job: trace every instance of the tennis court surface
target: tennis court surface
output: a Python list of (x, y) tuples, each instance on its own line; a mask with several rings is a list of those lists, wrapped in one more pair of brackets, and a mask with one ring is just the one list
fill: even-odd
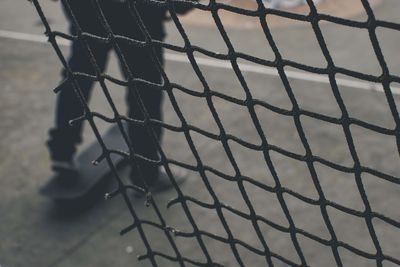
[[(145, 201), (128, 194), (129, 200), (140, 221), (151, 251), (147, 250), (137, 229), (132, 229), (120, 237), (119, 232), (134, 223), (131, 215), (121, 194), (96, 206), (79, 216), (64, 216), (55, 210), (52, 202), (38, 195), (38, 189), (50, 176), (50, 160), (44, 144), (53, 121), (56, 95), (52, 91), (60, 81), (61, 63), (43, 34), (44, 28), (33, 5), (24, 1), (3, 0), (0, 4), (0, 120), (2, 124), (0, 134), (0, 266), (154, 266), (196, 266), (200, 265), (251, 266), (398, 266), (400, 262), (400, 212), (398, 208), (400, 196), (399, 130), (399, 118), (396, 109), (400, 102), (399, 17), (400, 2), (393, 0), (371, 1), (371, 9), (377, 21), (389, 21), (373, 29), (383, 56), (377, 54), (365, 22), (371, 18), (362, 5), (365, 1), (357, 1), (351, 12), (325, 6), (334, 5), (334, 1), (317, 5), (330, 15), (340, 17), (338, 21), (323, 17), (318, 26), (335, 67), (328, 70), (327, 56), (310, 22), (303, 22), (289, 18), (278, 18), (280, 13), (267, 15), (272, 25), (269, 31), (285, 63), (276, 67), (276, 52), (255, 17), (236, 23), (224, 8), (219, 13), (235, 52), (248, 56), (235, 58), (240, 75), (232, 68), (227, 46), (216, 26), (209, 11), (196, 11), (181, 20), (192, 45), (214, 53), (195, 51), (193, 55), (212, 95), (212, 111), (204, 94), (204, 83), (189, 62), (187, 54), (167, 49), (165, 71), (171, 83), (182, 85), (172, 90), (174, 101), (164, 92), (164, 122), (172, 127), (164, 129), (162, 148), (171, 166), (189, 170), (188, 181), (180, 186), (181, 193), (174, 189), (153, 196), (165, 223), (161, 223), (152, 205), (146, 206)], [(67, 33), (67, 24), (58, 2), (39, 1), (52, 29)], [(111, 118), (113, 114), (97, 83), (89, 108)], [(125, 113), (125, 88), (106, 80), (106, 84), (119, 111)], [(168, 21), (166, 43), (183, 48), (184, 42), (173, 21)], [(122, 80), (116, 55), (112, 53), (106, 74)], [(181, 120), (176, 112), (175, 100), (189, 126), (192, 143), (188, 142)], [(68, 57), (69, 42), (57, 37), (62, 53)], [(95, 140), (90, 127), (85, 125), (85, 144)], [(310, 7), (291, 10), (299, 16), (309, 14)], [(103, 133), (110, 125), (99, 119), (94, 120)], [(124, 182), (128, 182), (128, 168), (119, 173)], [(190, 15), (203, 16), (203, 23), (196, 23)], [(204, 168), (200, 167), (191, 145), (195, 147)], [(390, 73), (382, 70), (382, 57)], [(142, 261), (137, 261), (137, 255), (148, 255)], [(178, 199), (168, 209), (167, 204), (172, 199)], [(237, 1), (227, 1), (227, 5), (239, 5)], [(188, 219), (188, 210), (196, 226)], [(248, 8), (258, 7), (253, 3)]]

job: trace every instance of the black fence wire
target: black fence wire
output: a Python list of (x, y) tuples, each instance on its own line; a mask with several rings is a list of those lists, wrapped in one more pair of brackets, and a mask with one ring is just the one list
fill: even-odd
[[(68, 0), (62, 0), (65, 9), (71, 16), (77, 31), (76, 36), (52, 30), (38, 0), (32, 0), (46, 30), (46, 34), (67, 73), (66, 81), (71, 84), (84, 109), (84, 114), (72, 121), (87, 120), (104, 152), (95, 162), (107, 161), (118, 183), (118, 189), (106, 195), (107, 199), (122, 194), (134, 222), (121, 231), (121, 235), (133, 230), (139, 233), (147, 252), (138, 259), (150, 261), (153, 266), (157, 266), (157, 256), (182, 266), (192, 264), (198, 266), (223, 266), (214, 262), (204, 241), (205, 237), (228, 244), (239, 266), (245, 266), (238, 250), (238, 245), (263, 257), (267, 266), (274, 266), (273, 259), (291, 266), (309, 266), (298, 240), (299, 234), (330, 248), (337, 266), (344, 266), (338, 249), (345, 249), (376, 262), (376, 266), (383, 266), (384, 261), (400, 266), (400, 259), (384, 254), (372, 220), (377, 218), (399, 229), (400, 222), (385, 215), (372, 210), (363, 183), (362, 174), (367, 174), (400, 185), (400, 177), (396, 177), (361, 164), (350, 129), (352, 124), (388, 137), (395, 137), (397, 144), (397, 150), (400, 151), (400, 119), (391, 89), (392, 82), (400, 83), (400, 77), (391, 74), (382, 52), (376, 32), (378, 27), (400, 31), (400, 24), (376, 19), (368, 0), (360, 0), (368, 18), (361, 22), (318, 13), (313, 0), (306, 0), (310, 12), (305, 15), (267, 8), (261, 0), (254, 0), (258, 6), (257, 10), (247, 10), (211, 0), (206, 3), (187, 0), (128, 0), (124, 3), (144, 36), (144, 40), (138, 40), (114, 34), (101, 9), (100, 0), (92, 0), (93, 12), (100, 20), (108, 36), (104, 38), (83, 31), (74, 16)], [(178, 196), (167, 205), (181, 205), (193, 229), (191, 233), (169, 227), (147, 187), (124, 184), (110, 158), (111, 154), (117, 154), (134, 162), (147, 159), (135, 153), (122, 122), (143, 124), (159, 150), (160, 160), (154, 164), (164, 167)], [(329, 51), (320, 27), (321, 21), (367, 30), (375, 54), (381, 69), (381, 75), (375, 76), (336, 66)], [(393, 130), (351, 117), (340, 93), (336, 79), (339, 74), (345, 75), (366, 81), (381, 84), (396, 126)], [(310, 24), (327, 64), (325, 68), (319, 68), (284, 59), (275, 42), (266, 19), (270, 14)], [(341, 111), (341, 117), (337, 118), (300, 108), (284, 68), (291, 67), (311, 73), (327, 75), (336, 101)], [(347, 167), (314, 155), (305, 134), (300, 116), (312, 118), (342, 127), (354, 165)], [(220, 10), (259, 19), (266, 41), (273, 50), (275, 59), (271, 61), (235, 51), (219, 15)], [(220, 34), (228, 47), (228, 54), (217, 53), (192, 45), (174, 9), (177, 3), (210, 12)], [(288, 110), (254, 98), (237, 61), (244, 60), (264, 66), (276, 68), (293, 108)], [(354, 176), (365, 210), (358, 211), (329, 200), (324, 195), (315, 167), (317, 163)], [(292, 118), (306, 154), (298, 154), (270, 144), (261, 126), (255, 110), (257, 105), (279, 114)], [(211, 90), (206, 78), (201, 71), (194, 55), (195, 51), (218, 60), (229, 62), (243, 89), (246, 99), (242, 100)], [(306, 164), (319, 198), (314, 200), (282, 186), (270, 155), (272, 151)], [(213, 96), (246, 108), (262, 142), (258, 145), (226, 133), (213, 102)], [(374, 253), (366, 252), (345, 242), (339, 241), (327, 211), (328, 207), (336, 209), (365, 221), (375, 249)], [(138, 3), (168, 9), (172, 21), (185, 42), (183, 47), (152, 39), (137, 8)], [(204, 90), (200, 93), (171, 82), (164, 71), (163, 66), (155, 51), (156, 46), (186, 55)], [(326, 239), (296, 227), (284, 198), (285, 193), (311, 205), (318, 206), (330, 236)], [(205, 100), (219, 129), (218, 136), (192, 125), (185, 119), (173, 93), (174, 89)], [(243, 175), (232, 152), (228, 141), (235, 142), (245, 147), (262, 153), (266, 164), (274, 179), (276, 186), (272, 187)], [(142, 84), (146, 84), (157, 90), (161, 90), (166, 93), (181, 123), (178, 127), (153, 119), (149, 115), (137, 89)], [(143, 47), (161, 74), (163, 82), (159, 84), (135, 78), (118, 44), (121, 40), (128, 43), (133, 47)], [(236, 174), (231, 176), (204, 164), (192, 139), (191, 132), (195, 132), (213, 140), (220, 141)], [(288, 227), (280, 225), (256, 213), (244, 186), (244, 182), (250, 183), (264, 190), (275, 194), (288, 222)], [(172, 131), (183, 133), (197, 164), (192, 165), (170, 159), (165, 154), (154, 130), (153, 125), (159, 125)], [(198, 172), (214, 201), (211, 205), (183, 193), (177, 184), (170, 169), (172, 165)], [(87, 40), (110, 44), (113, 48), (128, 77), (126, 81), (119, 80), (101, 72)], [(144, 121), (139, 121), (120, 114), (111, 97), (105, 81), (127, 86), (137, 96), (138, 104), (144, 115)], [(57, 42), (59, 37), (83, 44), (96, 75), (74, 72), (68, 65)], [(215, 193), (207, 176), (207, 171), (223, 179), (236, 183), (247, 206), (250, 214), (244, 213), (221, 202)], [(83, 75), (98, 82), (114, 114), (113, 119), (91, 111), (76, 78)], [(289, 234), (299, 260), (295, 262), (272, 251), (260, 228), (261, 223), (266, 224), (279, 231)], [(262, 246), (262, 250), (236, 238), (233, 234), (223, 213), (225, 209), (249, 221), (252, 225)], [(215, 211), (223, 226), (227, 238), (199, 229), (188, 206), (188, 202)], [(95, 117), (118, 125), (123, 138), (129, 147), (129, 151), (117, 151), (105, 145), (95, 123)], [(134, 208), (129, 197), (132, 190), (146, 193), (148, 206), (153, 208), (158, 217), (158, 221), (141, 220)], [(143, 227), (149, 225), (163, 231), (173, 251), (172, 255), (152, 249)], [(196, 239), (203, 255), (203, 261), (195, 260), (189, 255), (182, 255), (173, 237)], [(139, 69), (141, 63), (134, 63)], [(55, 89), (56, 94), (59, 90), (60, 86)]]

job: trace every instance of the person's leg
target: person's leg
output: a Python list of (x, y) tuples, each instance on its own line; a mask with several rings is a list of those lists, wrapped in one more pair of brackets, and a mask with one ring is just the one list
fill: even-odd
[[(58, 93), (55, 114), (55, 126), (49, 132), (49, 139), (47, 143), (50, 153), (51, 158), (53, 161), (71, 162), (73, 158), (76, 149), (76, 145), (81, 142), (82, 122), (78, 122), (72, 126), (69, 125), (69, 121), (82, 115), (83, 113), (83, 108), (70, 82), (64, 84), (62, 90)], [(86, 48), (78, 42), (73, 42), (71, 53), (68, 63), (72, 71), (94, 75), (94, 70), (87, 56)], [(96, 24), (93, 20), (93, 16), (89, 16), (90, 12), (90, 6), (84, 5), (79, 5), (76, 1), (71, 1), (71, 7), (76, 12), (76, 16), (83, 30), (93, 34), (101, 35), (101, 26)], [(89, 41), (90, 46), (94, 55), (97, 64), (101, 70), (104, 70), (107, 56), (109, 48), (103, 44), (98, 44), (93, 41)], [(79, 86), (83, 93), (86, 100), (89, 100), (91, 88), (94, 82), (89, 79), (82, 77), (77, 78)], [(76, 34), (75, 28), (71, 25), (71, 34)], [(62, 77), (66, 78), (66, 73), (64, 72)]]
[[(145, 127), (131, 123), (129, 129), (130, 138), (136, 153), (153, 160), (159, 160), (158, 150), (154, 142), (154, 138), (148, 132)], [(162, 121), (161, 107), (162, 103), (162, 92), (156, 88), (142, 84), (138, 84), (137, 88), (141, 99), (151, 119)], [(161, 83), (161, 79), (160, 75), (149, 58), (145, 57), (142, 52), (140, 55), (131, 55), (129, 58), (129, 62), (136, 66), (131, 67), (134, 71), (135, 77), (151, 82), (159, 84)], [(159, 168), (150, 162), (143, 161), (139, 161), (142, 173), (147, 183), (151, 185), (159, 176)], [(136, 98), (132, 88), (129, 88), (127, 99), (129, 107), (129, 117), (143, 121), (144, 117), (139, 107), (138, 99)], [(135, 165), (132, 166), (131, 178), (135, 183), (140, 184), (139, 174)], [(161, 141), (162, 130), (160, 126), (152, 123), (152, 128), (158, 140)], [(161, 60), (162, 54), (161, 49), (158, 50), (158, 56)]]
[[(149, 57), (143, 49), (131, 49), (123, 49), (127, 60), (133, 73), (134, 77), (139, 78), (154, 83), (161, 84), (161, 77), (155, 66)], [(129, 123), (129, 134), (131, 142), (136, 153), (152, 160), (159, 160), (158, 150), (154, 142), (154, 138), (148, 131), (145, 126), (132, 123)], [(162, 93), (159, 88), (153, 88), (142, 83), (138, 83), (137, 88), (139, 92), (141, 101), (142, 101), (151, 119), (162, 120), (161, 106), (162, 104)], [(148, 185), (154, 184), (159, 175), (159, 168), (154, 164), (150, 162), (141, 160), (137, 160), (141, 172)], [(139, 103), (133, 88), (128, 88), (127, 97), (127, 101), (129, 108), (129, 117), (133, 119), (140, 120), (144, 120), (144, 115), (139, 106)], [(132, 164), (131, 178), (133, 183), (140, 185), (142, 184), (136, 164)], [(152, 124), (152, 128), (158, 140), (161, 141), (162, 130), (159, 125)], [(162, 50), (158, 48), (157, 55), (162, 60)]]
[[(117, 41), (120, 47), (131, 72), (133, 76), (150, 82), (160, 84), (161, 82), (161, 75), (145, 49), (132, 46), (123, 41)], [(105, 14), (115, 35), (120, 35), (137, 40), (143, 41), (144, 37), (136, 23), (129, 12), (125, 4), (115, 4), (115, 8), (106, 10)], [(145, 126), (132, 123), (130, 123), (128, 128), (130, 140), (136, 154), (143, 156), (152, 160), (159, 160), (158, 150), (154, 142), (154, 138), (148, 131)], [(162, 94), (160, 90), (138, 82), (137, 87), (141, 99), (151, 119), (161, 120), (162, 116), (161, 112)], [(138, 8), (145, 22), (147, 30), (152, 34), (152, 38), (161, 40), (164, 34), (163, 23), (164, 15), (165, 11), (152, 7), (139, 4)], [(141, 178), (145, 178), (147, 185), (152, 185), (159, 178), (159, 169), (155, 164), (139, 159), (137, 161), (141, 173), (144, 177), (140, 177), (136, 164), (132, 164), (131, 179), (133, 183), (140, 186), (143, 185)], [(144, 120), (144, 115), (140, 109), (138, 100), (133, 87), (128, 89), (126, 99), (128, 106), (128, 117), (139, 120)], [(161, 138), (161, 127), (153, 124), (152, 127), (159, 142)], [(161, 47), (156, 52), (159, 59), (163, 62)], [(122, 71), (127, 79), (128, 74), (120, 61)]]

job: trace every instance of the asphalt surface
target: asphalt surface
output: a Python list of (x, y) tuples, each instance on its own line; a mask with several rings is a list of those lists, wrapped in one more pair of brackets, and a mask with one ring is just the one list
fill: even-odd
[[(136, 229), (121, 237), (119, 231), (133, 222), (128, 210), (120, 197), (107, 201), (102, 201), (85, 213), (74, 217), (61, 214), (54, 204), (38, 194), (39, 187), (50, 177), (50, 162), (45, 146), (47, 131), (52, 126), (55, 95), (52, 90), (59, 82), (61, 65), (50, 46), (42, 43), (0, 37), (0, 234), (0, 267), (45, 266), (150, 266), (149, 261), (137, 262), (136, 255), (144, 253), (144, 248)], [(339, 66), (375, 75), (380, 73), (379, 65), (373, 54), (367, 31), (340, 27), (325, 22), (322, 29), (335, 63)], [(400, 164), (395, 139), (353, 125), (351, 129), (361, 164), (400, 178)], [(313, 153), (338, 164), (350, 167), (354, 164), (341, 127), (302, 116), (302, 123)], [(272, 29), (272, 33), (285, 58), (318, 67), (326, 66), (310, 25), (294, 25), (289, 27)], [(390, 129), (396, 128), (383, 92), (340, 86), (341, 93), (351, 116)], [(316, 170), (324, 193), (327, 199), (361, 212), (365, 209), (353, 175), (341, 173), (316, 162)], [(329, 85), (308, 80), (291, 78), (290, 82), (301, 108), (339, 118), (341, 114)], [(256, 112), (270, 143), (300, 154), (305, 153), (292, 119), (257, 106)], [(376, 252), (364, 220), (328, 206), (328, 212), (338, 239), (370, 254)], [(32, 5), (25, 1), (2, 0), (0, 4), (0, 30), (37, 34), (44, 32)], [(363, 175), (363, 184), (373, 210), (400, 222), (399, 202), (400, 189), (398, 185), (370, 175)], [(271, 151), (271, 157), (283, 186), (313, 199), (319, 199), (306, 165)], [(227, 132), (254, 144), (260, 140), (245, 108), (214, 98), (214, 103)], [(291, 105), (279, 77), (246, 71), (245, 76), (254, 97), (279, 107), (289, 109)], [(286, 194), (285, 201), (297, 227), (326, 239), (331, 238), (318, 208)], [(260, 152), (253, 151), (230, 141), (231, 148), (242, 174), (271, 186), (275, 184)], [(196, 126), (218, 134), (218, 129), (204, 100), (174, 90), (175, 96), (187, 121)], [(259, 29), (227, 29), (231, 39), (238, 51), (273, 60), (273, 54)], [(284, 226), (289, 225), (276, 196), (246, 182), (245, 187), (257, 214)], [(198, 134), (191, 133), (204, 163), (228, 174), (234, 173), (221, 144)], [(203, 74), (213, 90), (244, 99), (244, 93), (232, 70), (202, 65)], [(236, 183), (224, 180), (207, 172), (214, 190), (220, 201), (244, 212), (249, 212)], [(260, 228), (271, 250), (295, 262), (300, 262), (288, 235), (260, 222)], [(299, 234), (298, 239), (309, 266), (336, 266), (330, 249)], [(226, 53), (226, 47), (215, 29), (191, 26), (185, 26), (192, 43), (210, 50)], [(166, 210), (165, 203), (177, 194), (172, 190), (155, 196), (168, 225), (189, 233), (192, 229), (179, 204)], [(375, 218), (373, 223), (384, 253), (394, 257), (400, 255), (400, 230)], [(262, 250), (251, 222), (224, 209), (223, 212), (234, 237)], [(400, 63), (397, 47), (400, 40), (400, 32), (378, 29), (379, 39), (392, 74), (400, 74)], [(182, 134), (165, 131), (163, 147), (169, 157), (190, 164), (196, 163)], [(175, 61), (167, 61), (166, 70), (171, 80), (201, 92), (202, 87), (189, 65)], [(224, 237), (226, 233), (215, 211), (188, 204), (199, 228)], [(239, 266), (228, 245), (206, 237), (204, 239), (214, 261), (227, 266)], [(184, 193), (207, 203), (213, 202), (198, 173), (190, 172), (187, 182), (180, 187)], [(67, 26), (57, 2), (41, 1), (53, 28), (66, 32)], [(400, 1), (386, 0), (374, 10), (378, 18), (399, 22), (398, 13)], [(182, 255), (202, 261), (204, 257), (194, 239), (175, 237)], [(173, 254), (162, 232), (148, 226), (145, 230), (153, 249)], [(344, 266), (376, 266), (376, 262), (358, 256), (340, 246), (339, 251)], [(241, 246), (237, 246), (246, 266), (265, 266), (264, 259)], [(95, 89), (90, 105), (93, 110), (110, 115), (111, 111), (99, 90)], [(145, 206), (143, 200), (132, 197), (134, 208), (141, 218), (157, 220), (152, 209)], [(109, 83), (112, 95), (121, 113), (125, 112), (124, 88)], [(165, 121), (171, 124), (180, 125), (169, 100), (165, 97), (164, 106)], [(167, 42), (183, 44), (173, 27), (169, 24)], [(115, 56), (111, 55), (108, 73), (121, 77)], [(87, 126), (84, 134), (86, 144), (95, 139)], [(158, 257), (158, 266), (178, 266)], [(96, 121), (103, 132), (109, 126), (105, 123)], [(275, 258), (274, 266), (287, 266)], [(128, 170), (124, 169), (120, 175), (125, 179)], [(62, 47), (64, 54), (68, 56), (68, 47)], [(398, 105), (400, 97), (396, 95), (395, 100)], [(365, 19), (364, 14), (354, 19)], [(385, 266), (396, 266), (384, 261)]]

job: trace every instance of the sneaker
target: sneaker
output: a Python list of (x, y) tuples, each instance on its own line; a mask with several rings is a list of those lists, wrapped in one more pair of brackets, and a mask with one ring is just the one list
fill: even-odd
[[(152, 193), (156, 193), (169, 190), (173, 187), (173, 185), (170, 180), (164, 168), (161, 168), (160, 172), (159, 173), (158, 179), (155, 180), (148, 184), (149, 191)], [(179, 185), (186, 181), (186, 180), (188, 176), (188, 172), (185, 170), (181, 168), (172, 168), (170, 167), (174, 179), (177, 185)], [(146, 195), (144, 193), (136, 192), (135, 195), (137, 197), (142, 197)]]
[(53, 170), (54, 174), (54, 179), (55, 179), (61, 184), (66, 186), (70, 185), (75, 184), (79, 176), (78, 171), (73, 162), (69, 161), (53, 161), (52, 164), (51, 169)]

